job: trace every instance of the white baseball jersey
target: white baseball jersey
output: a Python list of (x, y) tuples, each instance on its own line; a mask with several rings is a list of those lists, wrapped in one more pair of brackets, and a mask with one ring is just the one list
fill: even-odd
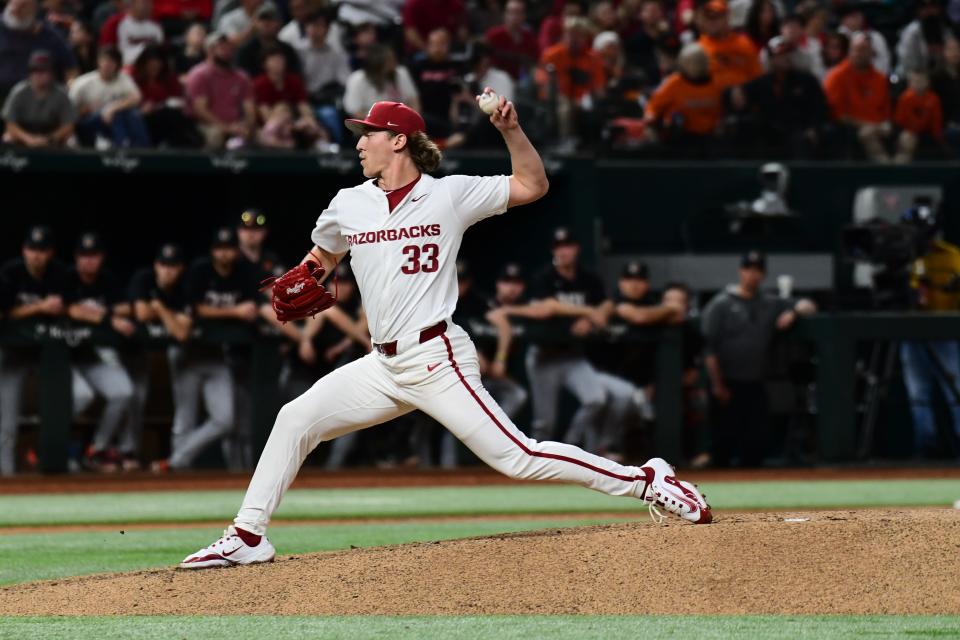
[(505, 175), (486, 177), (456, 175), (437, 179), (424, 174), (405, 198), (390, 212), (386, 194), (372, 179), (352, 188), (341, 190), (321, 214), (312, 233), (312, 241), (323, 250), (337, 254), (351, 251), (351, 265), (361, 293), (373, 343), (386, 343), (414, 334), (452, 316), (459, 298), (455, 262), (465, 230), (477, 221), (506, 211), (509, 198), (509, 178)]
[(449, 176), (438, 180), (424, 174), (391, 214), (386, 194), (372, 180), (339, 192), (319, 217), (311, 238), (319, 248), (332, 253), (352, 252), (352, 264), (367, 313), (371, 335), (375, 343), (409, 340), (393, 356), (374, 351), (325, 375), (306, 392), (281, 408), (235, 521), (236, 527), (263, 536), (271, 518), (309, 452), (325, 441), (390, 420), (418, 409), (440, 422), (486, 463), (505, 474), (518, 479), (574, 482), (611, 495), (645, 498), (652, 471), (604, 459), (568, 444), (532, 440), (516, 427), (482, 385), (477, 352), (466, 331), (452, 322), (435, 338), (420, 344), (415, 334), (453, 315), (458, 295), (455, 261), (465, 229), (481, 219), (507, 210), (510, 180), (505, 176), (485, 177)]

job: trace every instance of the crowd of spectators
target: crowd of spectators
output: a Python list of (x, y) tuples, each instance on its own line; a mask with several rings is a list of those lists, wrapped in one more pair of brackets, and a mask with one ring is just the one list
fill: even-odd
[[(161, 244), (152, 263), (123, 276), (112, 268), (108, 248), (96, 232), (80, 233), (71, 256), (57, 257), (52, 229), (40, 225), (27, 230), (20, 255), (0, 265), (0, 304), (6, 337), (0, 359), (0, 476), (28, 469), (37, 457), (18, 442), (28, 378), (41, 365), (40, 343), (10, 336), (63, 335), (70, 346), (73, 416), (89, 418), (72, 431), (74, 468), (95, 471), (150, 469), (161, 474), (195, 467), (219, 448), (219, 463), (235, 470), (250, 468), (256, 461), (253, 454), (251, 345), (254, 340), (278, 352), (283, 366), (270, 395), (291, 401), (335, 368), (372, 352), (361, 296), (346, 261), (336, 268), (337, 305), (304, 322), (279, 323), (259, 284), (265, 276), (284, 272), (283, 261), (267, 248), (268, 225), (264, 213), (248, 209), (236, 224), (215, 230), (207, 252), (190, 260), (178, 244)], [(647, 265), (633, 260), (622, 268), (613, 291), (580, 260), (580, 243), (568, 228), (557, 228), (550, 240), (551, 261), (530, 274), (515, 262), (502, 265), (490, 295), (481, 292), (467, 262), (458, 261), (459, 302), (453, 320), (465, 329), (477, 347), (483, 384), (507, 414), (525, 424), (524, 430), (537, 439), (566, 441), (617, 460), (650, 453), (656, 413), (656, 343), (630, 335), (635, 328), (670, 326), (681, 328), (687, 460), (695, 464), (762, 464), (769, 422), (763, 380), (775, 332), (790, 327), (798, 314), (813, 311), (812, 303), (771, 296), (760, 289), (766, 269), (764, 255), (753, 251), (743, 257), (738, 282), (712, 299), (700, 320), (691, 309), (691, 292), (682, 282), (671, 283), (655, 294)], [(473, 460), (448, 432), (423, 414), (415, 413), (384, 429), (347, 435), (322, 448), (323, 464), (332, 470), (352, 462), (454, 467)], [(147, 404), (153, 406), (154, 438), (144, 447)], [(564, 389), (578, 401), (572, 418), (562, 409)]]
[(487, 86), (516, 102), (535, 141), (559, 151), (619, 151), (679, 157), (865, 158), (879, 163), (948, 157), (960, 151), (960, 45), (955, 39), (960, 0), (864, 1), (860, 0), (122, 0), (7, 0), (0, 25), (0, 93), (5, 143), (34, 147), (57, 146), (309, 149), (332, 151), (351, 145), (342, 118), (362, 115), (378, 100), (400, 100), (423, 112), (429, 135), (445, 148), (486, 146), (497, 143), (471, 98)]

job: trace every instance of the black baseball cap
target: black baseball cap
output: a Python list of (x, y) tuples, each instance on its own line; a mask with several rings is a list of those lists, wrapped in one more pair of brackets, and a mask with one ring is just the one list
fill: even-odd
[(504, 265), (499, 272), (497, 277), (497, 281), (506, 282), (523, 282), (523, 271), (519, 264), (511, 262)]
[(472, 277), (472, 271), (469, 264), (466, 260), (460, 259), (456, 261), (457, 279), (468, 279)]
[(97, 232), (84, 232), (79, 237), (76, 244), (75, 251), (76, 255), (93, 255), (103, 253), (104, 249), (102, 240)]
[(226, 247), (237, 247), (238, 245), (236, 230), (231, 227), (221, 227), (214, 232), (211, 244), (211, 248)]
[(744, 253), (741, 257), (740, 264), (741, 268), (756, 268), (762, 271), (766, 271), (766, 255), (762, 252), (758, 250), (751, 250)]
[(53, 234), (49, 227), (42, 225), (37, 225), (30, 228), (27, 232), (24, 238), (24, 246), (31, 249), (40, 250), (46, 250), (53, 247)]
[(184, 257), (182, 247), (174, 243), (167, 243), (159, 246), (155, 259), (156, 262), (170, 266), (177, 266), (184, 264)]
[(556, 247), (558, 246), (579, 244), (571, 232), (568, 227), (558, 227), (553, 231), (552, 247)]
[(253, 208), (248, 208), (241, 213), (239, 226), (247, 228), (267, 228), (267, 219), (265, 215), (261, 210)]
[(620, 277), (623, 279), (634, 279), (647, 280), (649, 276), (649, 271), (648, 267), (645, 263), (637, 261), (628, 261), (624, 266), (621, 272)]

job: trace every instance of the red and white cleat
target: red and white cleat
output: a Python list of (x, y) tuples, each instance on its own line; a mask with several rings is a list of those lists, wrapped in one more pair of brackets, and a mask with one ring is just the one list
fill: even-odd
[(262, 536), (257, 546), (248, 546), (237, 533), (236, 529), (231, 525), (224, 532), (223, 536), (212, 544), (186, 557), (178, 566), (183, 569), (197, 569), (272, 562), (275, 557), (275, 549), (266, 537)]
[(656, 509), (659, 507), (683, 519), (696, 524), (709, 524), (712, 520), (712, 512), (703, 494), (691, 483), (680, 480), (676, 477), (674, 468), (661, 458), (653, 458), (646, 462), (641, 468), (647, 472), (649, 479), (642, 499), (648, 503), (655, 521), (660, 522), (663, 518)]

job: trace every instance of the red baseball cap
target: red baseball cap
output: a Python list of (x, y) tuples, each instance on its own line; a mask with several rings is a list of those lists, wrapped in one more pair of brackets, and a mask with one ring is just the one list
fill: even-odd
[(420, 114), (402, 103), (381, 101), (374, 104), (364, 120), (354, 119), (345, 120), (346, 127), (356, 134), (363, 134), (367, 129), (387, 130), (408, 135), (425, 130), (425, 123)]

